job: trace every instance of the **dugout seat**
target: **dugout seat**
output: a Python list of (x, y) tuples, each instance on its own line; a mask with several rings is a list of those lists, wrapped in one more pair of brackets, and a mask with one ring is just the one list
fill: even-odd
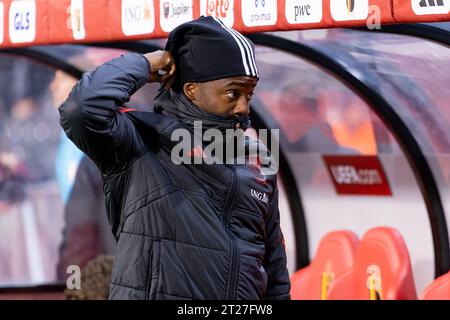
[(291, 276), (291, 298), (295, 300), (323, 300), (327, 299), (327, 292), (329, 287), (335, 278), (350, 268), (353, 264), (356, 251), (359, 241), (357, 235), (351, 231), (344, 230), (340, 231), (336, 231), (326, 234), (321, 240), (315, 256), (310, 265), (304, 268), (299, 270)]
[(402, 236), (396, 229), (388, 227), (379, 227), (368, 230), (361, 240), (356, 253), (354, 266), (348, 271), (334, 281), (329, 292), (329, 299), (338, 300), (413, 300), (417, 299), (408, 250), (405, 242)]

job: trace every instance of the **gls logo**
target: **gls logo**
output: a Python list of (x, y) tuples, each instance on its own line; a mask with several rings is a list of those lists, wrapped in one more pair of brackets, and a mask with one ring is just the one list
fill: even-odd
[[(234, 23), (234, 0), (201, 0), (200, 7), (201, 15), (218, 17), (227, 27), (232, 27)], [(245, 0), (248, 1), (250, 0)]]
[(285, 12), (288, 23), (292, 24), (313, 23), (317, 23), (322, 21), (323, 15), (323, 9), (322, 0), (286, 0), (285, 5)]
[(155, 27), (155, 20), (153, 0), (122, 0), (122, 14), (121, 18), (122, 26), (122, 31), (126, 36), (148, 34), (153, 32)]
[(269, 200), (267, 193), (261, 192), (254, 189), (251, 189), (251, 196), (259, 201), (264, 202), (262, 203), (268, 204), (268, 198)]
[(414, 12), (416, 15), (437, 14), (448, 14), (450, 11), (450, 0), (412, 0), (412, 8)]
[(330, 4), (331, 14), (334, 20), (339, 21), (364, 20), (368, 18), (369, 12), (369, 0), (330, 0)]
[(0, 44), (4, 43), (3, 42), (4, 32), (3, 28), (4, 20), (4, 9), (3, 4), (4, 3), (0, 2)]
[(12, 43), (20, 43), (31, 42), (35, 40), (36, 34), (36, 5), (35, 0), (16, 0), (11, 3), (9, 11), (9, 30), (10, 38)]

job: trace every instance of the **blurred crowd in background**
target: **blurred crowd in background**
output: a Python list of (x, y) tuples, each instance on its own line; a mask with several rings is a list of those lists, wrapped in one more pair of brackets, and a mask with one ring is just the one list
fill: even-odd
[[(64, 72), (24, 57), (1, 54), (0, 59), (0, 287), (21, 286), (30, 286), (42, 284), (64, 284), (69, 275), (67, 268), (73, 264), (82, 268), (90, 261), (103, 254), (114, 255), (115, 242), (106, 216), (101, 176), (93, 162), (82, 153), (66, 136), (59, 124), (58, 108), (64, 101), (78, 80)], [(60, 46), (56, 52), (72, 65), (83, 71), (91, 70), (102, 63), (123, 54), (124, 50), (87, 48), (79, 46)], [(158, 87), (146, 86), (145, 90), (137, 92), (130, 103), (135, 108), (148, 110), (152, 98)]]

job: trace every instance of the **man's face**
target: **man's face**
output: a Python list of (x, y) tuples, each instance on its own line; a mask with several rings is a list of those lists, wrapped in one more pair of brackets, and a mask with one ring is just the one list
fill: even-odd
[(204, 111), (215, 115), (236, 116), (243, 117), (248, 115), (250, 111), (250, 102), (257, 84), (257, 79), (253, 77), (243, 76), (239, 76), (200, 83), (186, 83), (183, 88), (186, 95), (200, 108)]

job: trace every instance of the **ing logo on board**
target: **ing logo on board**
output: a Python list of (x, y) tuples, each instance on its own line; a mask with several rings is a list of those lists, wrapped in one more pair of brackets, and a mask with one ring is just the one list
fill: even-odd
[(153, 0), (122, 0), (121, 26), (123, 34), (127, 36), (149, 34), (153, 32), (155, 28), (155, 19), (154, 4)]

